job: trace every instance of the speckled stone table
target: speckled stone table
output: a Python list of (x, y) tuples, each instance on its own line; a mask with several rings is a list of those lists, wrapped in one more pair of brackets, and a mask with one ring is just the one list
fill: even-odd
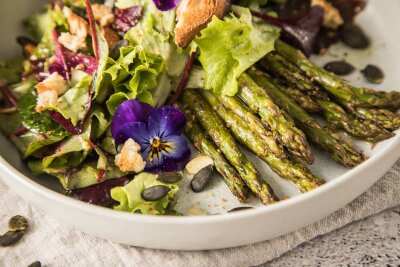
[(274, 260), (258, 267), (299, 266), (400, 266), (400, 206), (381, 213), (357, 222), (350, 224), (343, 228), (334, 231), (326, 235), (318, 237), (301, 245), (293, 250)]

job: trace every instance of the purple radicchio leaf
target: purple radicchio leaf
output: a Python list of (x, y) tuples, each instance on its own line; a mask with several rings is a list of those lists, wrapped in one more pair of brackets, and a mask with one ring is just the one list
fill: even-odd
[(323, 8), (319, 6), (314, 6), (307, 11), (303, 14), (299, 16), (288, 18), (277, 18), (255, 11), (251, 11), (252, 15), (260, 18), (270, 23), (282, 28), (283, 39), (294, 45), (298, 48), (302, 50), (305, 54), (309, 56), (313, 51), (316, 41), (317, 36), (321, 28), (323, 20), (324, 12)]
[(170, 106), (166, 106), (159, 108), (154, 108), (149, 105), (133, 99), (123, 102), (117, 109), (114, 116), (112, 124), (112, 135), (115, 140), (116, 146), (123, 144), (130, 138), (140, 145), (142, 157), (146, 160), (146, 171), (157, 173), (169, 171), (178, 171), (182, 170), (190, 157), (190, 150), (186, 138), (182, 135), (186, 122), (186, 117), (178, 108)]
[(128, 8), (124, 9), (120, 9), (116, 8), (114, 12), (115, 18), (114, 26), (115, 30), (117, 30), (118, 33), (123, 36), (127, 31), (137, 24), (142, 14), (142, 7), (140, 6), (135, 6)]
[(180, 0), (153, 0), (154, 3), (158, 9), (162, 11), (166, 11), (170, 10), (174, 8), (179, 4)]
[(48, 111), (48, 112), (52, 119), (53, 120), (61, 125), (64, 129), (72, 134), (77, 135), (81, 133), (82, 133), (82, 126), (81, 128), (82, 122), (78, 122), (77, 126), (74, 126), (71, 121), (65, 118), (59, 113), (55, 111)]
[(77, 199), (88, 203), (111, 208), (116, 204), (111, 197), (110, 192), (113, 188), (126, 185), (130, 181), (126, 176), (121, 178), (111, 179), (101, 183), (88, 187), (80, 189), (74, 190), (71, 193), (72, 196)]

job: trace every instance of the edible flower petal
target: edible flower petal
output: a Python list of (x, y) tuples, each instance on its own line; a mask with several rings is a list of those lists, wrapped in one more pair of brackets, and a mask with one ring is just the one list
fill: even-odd
[(115, 140), (116, 147), (124, 143), (131, 138), (140, 145), (142, 157), (146, 162), (145, 170), (156, 173), (182, 170), (190, 156), (190, 149), (186, 140), (182, 134), (186, 121), (184, 114), (178, 108), (167, 106), (159, 108), (154, 108), (147, 104), (142, 103), (135, 99), (123, 102), (117, 109), (112, 124), (112, 135)]
[(180, 0), (153, 0), (154, 3), (159, 10), (163, 11), (167, 11), (172, 9), (178, 6)]

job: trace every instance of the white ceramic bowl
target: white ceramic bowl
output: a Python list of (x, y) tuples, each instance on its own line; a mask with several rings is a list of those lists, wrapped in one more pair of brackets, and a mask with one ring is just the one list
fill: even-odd
[[(258, 161), (257, 164), (269, 178), (274, 186), (284, 188), (278, 193), (292, 195), (290, 199), (268, 206), (240, 212), (214, 216), (180, 217), (161, 217), (124, 213), (90, 205), (65, 196), (57, 192), (59, 187), (55, 179), (45, 179), (32, 176), (21, 161), (16, 149), (4, 137), (0, 135), (0, 178), (24, 199), (61, 222), (70, 225), (84, 232), (117, 242), (151, 248), (189, 250), (224, 248), (248, 244), (270, 239), (290, 232), (312, 223), (330, 214), (347, 204), (365, 191), (383, 175), (397, 159), (400, 151), (400, 136), (395, 137), (378, 145), (371, 151), (366, 143), (357, 143), (371, 158), (352, 170), (345, 170), (320, 153), (316, 153), (316, 162), (312, 167), (314, 172), (327, 180), (327, 184), (311, 192), (302, 195), (291, 193), (287, 184), (283, 183)], [(400, 78), (398, 74), (400, 67), (400, 49), (396, 48), (400, 41), (399, 31), (400, 21), (397, 14), (400, 9), (400, 2), (396, 0), (386, 0), (384, 5), (381, 1), (370, 1), (368, 9), (358, 18), (359, 22), (373, 38), (373, 47), (367, 51), (352, 51), (339, 45), (331, 49), (331, 56), (342, 57), (345, 50), (351, 54), (346, 58), (360, 68), (369, 63), (374, 63), (382, 66), (387, 76), (384, 84), (378, 88), (400, 88)], [(26, 16), (41, 7), (41, 3), (46, 1), (15, 0), (2, 2), (0, 9), (0, 22), (1, 28), (0, 57), (3, 58), (19, 52), (13, 38), (20, 33), (20, 21)], [(359, 84), (363, 84), (357, 73), (349, 79)], [(331, 57), (314, 58), (322, 63)], [(218, 195), (212, 200), (217, 201)]]

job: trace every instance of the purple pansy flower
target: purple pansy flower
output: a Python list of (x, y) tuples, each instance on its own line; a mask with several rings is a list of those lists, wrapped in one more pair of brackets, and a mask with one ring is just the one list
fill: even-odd
[(179, 4), (180, 0), (153, 0), (154, 3), (158, 9), (162, 11), (166, 11), (170, 10), (174, 8)]
[(142, 159), (146, 160), (146, 166), (144, 170), (157, 173), (183, 170), (190, 156), (190, 150), (187, 141), (183, 135), (183, 131), (186, 124), (186, 119), (184, 114), (177, 108), (170, 106), (166, 106), (159, 108), (154, 108), (148, 104), (142, 103), (134, 99), (123, 102), (117, 109), (112, 122), (112, 135), (115, 140), (116, 146), (124, 144), (130, 137), (141, 146)]

